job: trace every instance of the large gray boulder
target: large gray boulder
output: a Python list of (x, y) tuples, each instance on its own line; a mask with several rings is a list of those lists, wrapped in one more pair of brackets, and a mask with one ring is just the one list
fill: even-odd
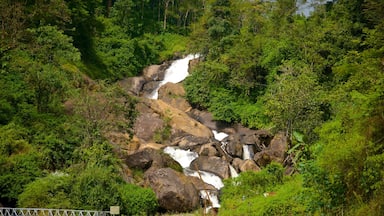
[(154, 191), (157, 197), (159, 204), (161, 208), (171, 212), (186, 212), (194, 210), (198, 207), (200, 198), (199, 196), (199, 192), (194, 185), (189, 179), (190, 178), (181, 173), (169, 168), (162, 168), (160, 169), (151, 169), (146, 172), (144, 176), (145, 180)]
[(138, 117), (136, 118), (134, 126), (134, 132), (135, 134), (138, 138), (148, 142), (152, 140), (155, 133), (161, 130), (165, 125), (165, 123), (159, 114), (153, 112), (150, 112), (146, 113), (140, 113)]
[(130, 78), (126, 78), (118, 82), (118, 83), (122, 89), (133, 94), (137, 96), (139, 96), (141, 91), (142, 91), (143, 87), (146, 82), (145, 78), (143, 77), (128, 77)]
[(243, 154), (243, 145), (241, 142), (241, 137), (237, 134), (233, 135), (230, 135), (227, 139), (227, 143), (225, 147), (227, 153), (232, 156), (242, 158)]
[(152, 65), (145, 68), (144, 68), (143, 72), (143, 76), (146, 80), (151, 81), (160, 81), (164, 79), (165, 72), (168, 67), (169, 67), (170, 63), (167, 62), (161, 65)]
[(165, 102), (171, 106), (185, 112), (191, 110), (191, 106), (187, 101), (185, 98), (185, 91), (182, 85), (183, 84), (177, 83), (179, 84), (171, 83), (167, 83), (159, 88), (159, 95), (158, 99), (159, 99)]
[(230, 177), (230, 173), (229, 166), (228, 162), (219, 157), (200, 156), (191, 162), (190, 167), (191, 169), (204, 171), (212, 173), (222, 178), (222, 179), (226, 179)]

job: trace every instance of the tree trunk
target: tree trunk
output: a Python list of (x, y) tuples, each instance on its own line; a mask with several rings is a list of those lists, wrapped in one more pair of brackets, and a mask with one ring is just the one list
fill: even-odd
[(167, 13), (169, 4), (171, 0), (165, 0), (164, 14), (163, 25), (163, 30), (166, 30), (167, 20)]

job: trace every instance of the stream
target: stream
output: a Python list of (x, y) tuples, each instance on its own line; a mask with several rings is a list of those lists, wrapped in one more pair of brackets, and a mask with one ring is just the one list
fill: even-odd
[[(188, 150), (181, 149), (177, 147), (169, 146), (162, 151), (169, 155), (181, 165), (183, 169), (184, 174), (188, 176), (194, 176), (199, 178), (204, 181), (204, 182), (213, 186), (219, 191), (224, 185), (222, 179), (218, 176), (212, 173), (204, 171), (196, 171), (191, 169), (190, 165), (192, 161), (199, 157), (198, 153)], [(188, 70), (189, 65), (189, 61), (199, 57), (198, 53), (195, 55), (191, 54), (182, 59), (176, 60), (166, 69), (164, 76), (164, 80), (160, 81), (155, 89), (148, 96), (149, 99), (157, 100), (159, 95), (158, 92), (161, 86), (162, 86), (169, 82), (172, 83), (178, 83), (182, 81), (189, 75)], [(211, 208), (219, 208), (220, 206), (218, 195), (207, 190), (200, 190), (200, 197), (210, 201), (212, 205), (207, 210)], [(229, 135), (223, 132), (212, 130), (214, 137), (217, 141), (221, 142), (221, 148), (226, 154), (226, 147), (227, 143), (226, 139)], [(243, 160), (253, 159), (254, 153), (251, 145), (243, 144)], [(230, 174), (232, 178), (238, 177), (238, 174), (233, 166), (229, 165)]]
[[(218, 176), (214, 174), (204, 171), (196, 171), (191, 169), (190, 165), (193, 160), (199, 157), (197, 153), (189, 150), (185, 150), (174, 147), (168, 146), (163, 151), (169, 155), (181, 165), (184, 171), (184, 175), (191, 176), (201, 178), (204, 182), (213, 186), (219, 190), (224, 186), (222, 179)], [(160, 87), (169, 82), (174, 83), (178, 83), (182, 81), (189, 75), (188, 70), (189, 65), (189, 61), (199, 57), (199, 54), (191, 54), (182, 59), (175, 60), (165, 72), (164, 80), (160, 81), (159, 84), (151, 94), (149, 94), (148, 98), (156, 100), (158, 97), (158, 91)], [(210, 201), (212, 205), (210, 208), (220, 208), (219, 200), (217, 194), (212, 193), (207, 190), (200, 190), (200, 197)], [(212, 131), (216, 140), (220, 141), (229, 136), (223, 132)], [(236, 177), (237, 175), (235, 170), (231, 165), (231, 175)]]

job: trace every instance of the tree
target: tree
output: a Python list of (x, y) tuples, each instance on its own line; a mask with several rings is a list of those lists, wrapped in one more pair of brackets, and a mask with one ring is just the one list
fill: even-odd
[(264, 98), (266, 105), (267, 115), (278, 130), (285, 130), (287, 134), (292, 135), (293, 131), (298, 131), (312, 138), (314, 137), (313, 129), (320, 125), (322, 121), (321, 98), (322, 92), (321, 87), (318, 83), (316, 76), (306, 65), (299, 65), (296, 61), (296, 65), (292, 65), (292, 62), (286, 62), (281, 68), (281, 75), (276, 76), (276, 80), (267, 93)]

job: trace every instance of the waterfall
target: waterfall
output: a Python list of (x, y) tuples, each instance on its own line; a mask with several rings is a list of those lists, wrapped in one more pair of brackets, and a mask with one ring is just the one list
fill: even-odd
[(164, 78), (159, 84), (155, 90), (147, 97), (153, 99), (158, 99), (158, 91), (162, 85), (163, 85), (169, 82), (173, 83), (177, 83), (182, 81), (189, 75), (188, 70), (189, 61), (191, 60), (199, 57), (198, 53), (195, 55), (191, 54), (182, 59), (175, 60), (165, 72)]
[(174, 159), (184, 168), (188, 168), (191, 162), (198, 157), (198, 154), (196, 152), (192, 152), (189, 150), (184, 150), (173, 147), (166, 147), (163, 151), (169, 155)]
[(250, 145), (245, 145), (247, 144), (243, 145), (243, 160), (253, 159), (252, 158), (254, 153), (253, 152), (252, 146)]
[[(186, 175), (201, 178), (204, 182), (213, 186), (217, 189), (220, 190), (224, 185), (221, 178), (218, 176), (209, 172), (192, 170), (189, 168), (192, 161), (198, 157), (198, 154), (189, 150), (183, 150), (176, 147), (172, 147), (168, 146), (163, 151), (169, 155), (180, 164), (183, 168)], [(188, 75), (188, 71), (189, 61), (199, 57), (199, 55), (188, 55), (187, 57), (174, 61), (169, 68), (165, 71), (164, 80), (161, 81), (158, 86), (149, 96), (149, 98), (154, 99), (158, 99), (158, 91), (161, 86), (169, 82), (173, 83), (177, 83), (183, 81)], [(210, 200), (212, 204), (211, 208), (219, 208), (220, 206), (217, 194), (215, 194), (210, 191), (204, 190), (200, 190), (200, 198)], [(215, 131), (213, 131), (216, 139), (220, 141), (229, 135), (223, 133), (218, 133)]]
[(221, 141), (225, 138), (228, 137), (228, 134), (221, 132), (217, 132), (216, 130), (212, 130), (213, 133), (216, 140)]
[[(198, 157), (197, 153), (193, 152), (189, 150), (184, 150), (169, 146), (164, 149), (164, 152), (168, 154), (181, 165), (184, 169), (184, 174), (190, 176), (201, 178), (204, 182), (213, 186), (217, 189), (220, 190), (224, 185), (220, 177), (214, 174), (208, 172), (202, 171), (196, 171), (189, 168), (191, 163), (194, 159)], [(203, 199), (207, 199), (211, 201), (213, 208), (219, 208), (220, 206), (217, 195), (210, 192), (206, 190), (200, 190), (200, 197)]]

